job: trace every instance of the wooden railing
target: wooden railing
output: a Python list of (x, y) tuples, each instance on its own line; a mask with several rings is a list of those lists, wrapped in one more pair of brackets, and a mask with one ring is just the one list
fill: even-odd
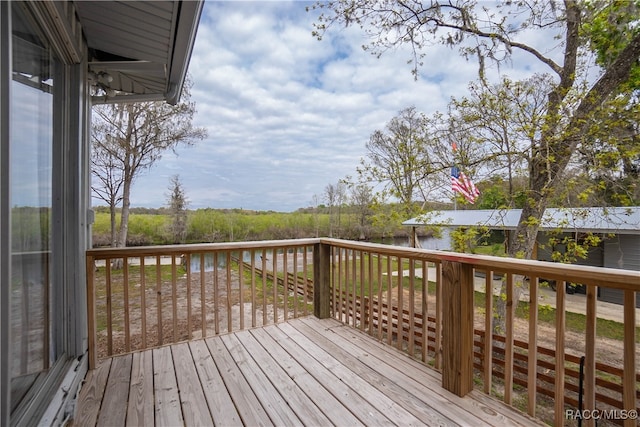
[[(402, 350), (442, 371), (442, 387), (461, 396), (481, 385), (485, 393), (500, 397), (507, 403), (555, 425), (564, 425), (583, 399), (583, 415), (602, 414), (627, 426), (636, 425), (633, 415), (640, 407), (638, 330), (636, 326), (635, 292), (640, 292), (640, 272), (422, 250), (331, 239), (310, 239), (279, 241), (92, 250), (87, 252), (91, 367), (101, 357), (153, 347), (169, 343), (263, 325), (313, 313), (319, 317), (333, 317)], [(625, 293), (622, 311), (623, 337), (619, 352), (620, 367), (598, 359), (600, 352), (615, 351), (615, 347), (600, 341), (597, 336), (597, 286), (619, 289)], [(584, 320), (579, 349), (567, 340), (565, 281), (586, 285)], [(537, 317), (543, 308), (539, 301), (541, 282), (556, 279), (555, 318), (546, 333)], [(524, 285), (529, 294), (526, 320), (516, 319), (516, 287)], [(494, 332), (494, 307), (504, 301), (504, 331)], [(584, 391), (579, 394), (580, 356), (584, 356)], [(118, 259), (123, 260), (121, 269), (113, 268)], [(593, 419), (585, 419), (586, 425), (594, 425)], [(494, 289), (502, 287), (502, 294), (496, 295)], [(544, 337), (552, 334), (551, 346)]]
[(289, 241), (223, 244), (187, 245), (89, 250), (87, 256), (90, 366), (95, 366), (97, 358), (155, 347), (166, 344), (274, 323), (313, 312), (312, 295), (309, 287), (313, 272), (313, 246), (317, 240), (287, 240)]
[[(638, 330), (636, 326), (635, 292), (640, 291), (640, 273), (634, 271), (565, 265), (535, 261), (439, 252), (333, 240), (323, 240), (331, 249), (332, 270), (331, 281), (333, 314), (344, 323), (360, 329), (433, 365), (442, 372), (443, 387), (462, 396), (472, 389), (474, 381), (481, 384), (485, 393), (501, 396), (505, 402), (556, 425), (566, 425), (567, 417), (578, 416), (580, 358), (585, 356), (584, 371), (583, 414), (617, 418), (618, 424), (637, 425), (634, 416), (640, 408), (640, 388)], [(621, 367), (599, 361), (597, 355), (617, 351), (615, 347), (596, 338), (598, 286), (619, 289), (624, 292), (624, 304), (620, 309), (624, 332), (618, 356)], [(566, 341), (565, 282), (578, 283), (587, 286), (580, 349)], [(545, 309), (539, 301), (540, 283), (556, 279), (555, 318), (550, 328), (553, 346), (540, 338), (550, 331), (540, 332), (539, 312)], [(529, 294), (527, 319), (516, 321), (516, 286), (524, 286)], [(495, 304), (503, 299), (505, 327), (501, 333), (485, 334), (494, 330)], [(544, 405), (551, 405), (550, 415), (539, 413)], [(502, 294), (495, 295), (495, 287), (503, 287)], [(524, 331), (514, 327), (525, 322)], [(593, 417), (585, 423), (593, 425)], [(482, 292), (476, 292), (479, 283)]]

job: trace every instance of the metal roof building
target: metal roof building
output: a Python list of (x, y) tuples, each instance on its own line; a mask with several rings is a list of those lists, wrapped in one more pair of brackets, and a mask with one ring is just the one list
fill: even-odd
[[(640, 206), (627, 207), (550, 208), (546, 210), (541, 221), (537, 242), (541, 249), (535, 248), (535, 259), (550, 261), (552, 252), (556, 250), (564, 250), (562, 245), (550, 246), (546, 232), (577, 233), (594, 233), (606, 236), (600, 245), (590, 249), (587, 258), (577, 260), (578, 264), (640, 271)], [(521, 215), (522, 209), (504, 209), (502, 210), (473, 210), (435, 211), (406, 221), (402, 224), (413, 227), (415, 240), (415, 229), (420, 226), (440, 226), (448, 228), (483, 226), (495, 230), (510, 231), (516, 229)], [(609, 302), (622, 303), (622, 292), (605, 288), (598, 288), (598, 299)], [(640, 293), (637, 297), (637, 306), (640, 307)]]
[[(608, 208), (596, 207), (588, 208), (550, 208), (546, 210), (541, 222), (540, 231), (555, 230), (602, 233), (631, 234), (640, 235), (640, 207), (612, 207)], [(509, 230), (515, 230), (518, 224), (522, 209), (503, 209), (501, 210), (470, 210), (436, 211), (405, 221), (403, 225), (410, 226), (439, 225), (455, 228), (460, 227), (485, 226), (492, 229)]]

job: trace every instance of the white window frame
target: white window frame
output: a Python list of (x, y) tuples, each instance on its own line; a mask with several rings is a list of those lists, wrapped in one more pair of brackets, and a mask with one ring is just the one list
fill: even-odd
[(60, 424), (71, 415), (69, 402), (75, 398), (87, 370), (86, 352), (87, 348), (85, 251), (90, 245), (90, 226), (87, 213), (90, 208), (89, 131), (90, 121), (90, 106), (87, 81), (87, 54), (77, 62), (77, 52), (86, 52), (86, 47), (78, 36), (73, 39), (77, 42), (68, 51), (58, 51), (69, 44), (59, 42), (70, 35), (59, 33), (53, 22), (66, 21), (74, 31), (80, 31), (77, 23), (68, 20), (76, 19), (72, 9), (59, 2), (28, 3), (31, 11), (63, 63), (55, 69), (54, 90), (59, 96), (54, 96), (53, 151), (54, 172), (52, 194), (52, 271), (54, 287), (52, 304), (56, 306), (54, 336), (60, 357), (28, 394), (14, 414), (10, 414), (11, 385), (10, 320), (11, 240), (7, 238), (11, 229), (10, 182), (10, 158), (9, 154), (12, 65), (12, 49), (11, 8), (27, 3), (0, 1), (0, 235), (4, 237), (0, 241), (0, 425)]

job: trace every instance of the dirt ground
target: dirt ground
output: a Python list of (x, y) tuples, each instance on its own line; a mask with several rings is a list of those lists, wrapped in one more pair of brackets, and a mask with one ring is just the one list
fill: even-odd
[[(596, 346), (596, 359), (609, 365), (623, 368), (624, 343), (622, 341), (599, 337), (598, 336)], [(565, 352), (575, 355), (579, 357), (584, 354), (584, 335), (573, 331), (565, 331)], [(555, 336), (556, 338), (555, 328), (551, 325), (540, 323), (537, 328), (538, 334), (537, 340), (539, 346), (554, 349), (556, 344)], [(529, 327), (527, 319), (516, 318), (514, 322), (514, 338), (523, 341), (527, 341), (529, 335), (528, 331)], [(475, 327), (478, 329), (484, 329), (484, 325), (485, 319), (484, 314), (476, 310), (475, 317)], [(428, 312), (431, 313), (435, 308), (435, 295), (429, 295), (427, 301)], [(405, 289), (403, 292), (403, 304), (405, 309), (409, 309), (409, 291)], [(416, 309), (421, 308), (421, 295), (414, 296)], [(392, 289), (393, 301), (397, 301), (398, 292), (397, 287)], [(640, 366), (640, 352), (636, 351), (636, 366)]]

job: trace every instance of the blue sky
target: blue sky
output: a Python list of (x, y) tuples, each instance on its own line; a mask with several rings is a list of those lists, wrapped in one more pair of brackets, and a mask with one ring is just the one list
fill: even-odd
[[(208, 138), (191, 147), (179, 147), (176, 155), (168, 153), (150, 170), (145, 172), (135, 181), (132, 194), (132, 206), (158, 207), (166, 205), (171, 176), (179, 174), (192, 209), (207, 207), (282, 211), (286, 212), (313, 205), (314, 195), (322, 196), (325, 186), (353, 173), (365, 154), (365, 145), (374, 130), (380, 129), (402, 109), (412, 106), (427, 114), (443, 111), (452, 96), (464, 96), (468, 82), (477, 78), (477, 64), (459, 56), (457, 50), (438, 45), (431, 48), (416, 82), (407, 63), (411, 52), (401, 49), (386, 53), (379, 59), (360, 48), (368, 42), (360, 28), (333, 28), (321, 42), (310, 35), (316, 14), (304, 11), (309, 2), (295, 1), (228, 2), (206, 1), (189, 69), (194, 83), (191, 96), (198, 106), (194, 124), (208, 128)], [(513, 79), (527, 77), (534, 71), (547, 71), (516, 54), (511, 67), (504, 67), (499, 70)], [(529, 42), (545, 42), (539, 33), (527, 35)], [(498, 69), (489, 69), (489, 76), (498, 79)]]

